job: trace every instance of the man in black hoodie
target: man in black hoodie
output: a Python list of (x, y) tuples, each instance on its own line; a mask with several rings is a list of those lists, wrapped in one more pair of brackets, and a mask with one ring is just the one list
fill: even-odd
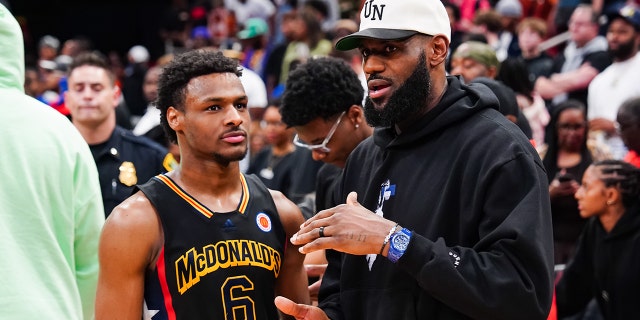
[(395, 319), (546, 319), (551, 304), (553, 287), (553, 258), (551, 218), (546, 174), (537, 153), (518, 127), (497, 111), (498, 101), (485, 86), (465, 86), (458, 78), (445, 76), (445, 61), (449, 45), (450, 27), (445, 9), (439, 0), (372, 0), (365, 2), (361, 15), (360, 31), (341, 39), (335, 46), (342, 51), (359, 47), (368, 81), (369, 92), (365, 105), (366, 120), (376, 128), (372, 137), (363, 141), (349, 157), (339, 186), (339, 199), (345, 203), (323, 211), (305, 222), (291, 240), (304, 253), (322, 249), (333, 249), (344, 253), (340, 259), (332, 259), (324, 276), (319, 298), (319, 307), (299, 305), (278, 296), (275, 301), (280, 310), (299, 319)]

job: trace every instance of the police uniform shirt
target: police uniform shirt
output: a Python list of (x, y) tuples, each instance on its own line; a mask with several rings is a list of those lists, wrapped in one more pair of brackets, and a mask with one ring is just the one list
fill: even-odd
[(145, 137), (136, 136), (131, 132), (117, 125), (109, 140), (97, 145), (89, 145), (98, 169), (105, 214), (107, 217), (115, 207), (131, 195), (134, 185), (144, 183), (156, 175), (170, 170), (168, 163), (169, 155), (166, 148)]
[(144, 319), (221, 319), (278, 320), (278, 314), (274, 304), (276, 280), (279, 274), (286, 243), (286, 234), (269, 191), (259, 179), (252, 175), (245, 176), (241, 174), (239, 178), (242, 184), (242, 196), (235, 211), (221, 213), (212, 211), (192, 197), (165, 175), (159, 175), (139, 187), (154, 206), (162, 224), (164, 242), (156, 264), (148, 271), (145, 280)]

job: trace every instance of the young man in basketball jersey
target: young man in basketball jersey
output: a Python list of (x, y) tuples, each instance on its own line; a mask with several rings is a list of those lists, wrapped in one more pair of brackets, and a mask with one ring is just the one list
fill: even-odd
[(257, 177), (241, 175), (238, 162), (246, 155), (250, 120), (245, 92), (239, 78), (240, 72), (237, 62), (212, 51), (200, 50), (185, 53), (166, 66), (159, 82), (157, 105), (161, 111), (161, 122), (170, 139), (180, 145), (181, 166), (167, 175), (159, 175), (139, 187), (139, 191), (116, 208), (105, 224), (100, 243), (100, 272), (96, 311), (97, 319), (274, 319), (278, 319), (278, 312), (273, 303), (276, 294), (286, 296), (301, 303), (309, 303), (306, 274), (303, 265), (304, 256), (288, 241), (304, 220), (298, 208), (280, 193), (268, 190)]

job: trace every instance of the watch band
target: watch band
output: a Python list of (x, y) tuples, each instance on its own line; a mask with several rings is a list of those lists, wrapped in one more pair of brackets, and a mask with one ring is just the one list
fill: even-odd
[(405, 252), (407, 248), (411, 238), (412, 232), (406, 228), (402, 228), (402, 229), (396, 232), (391, 236), (390, 243), (390, 247), (388, 252), (387, 257), (391, 262), (396, 263), (402, 256)]

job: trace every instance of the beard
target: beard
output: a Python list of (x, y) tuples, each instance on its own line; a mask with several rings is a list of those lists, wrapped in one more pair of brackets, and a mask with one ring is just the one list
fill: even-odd
[(628, 41), (623, 43), (619, 44), (617, 49), (613, 49), (609, 48), (609, 52), (611, 57), (616, 60), (623, 61), (629, 58), (634, 54), (635, 44), (635, 36)]
[[(375, 108), (374, 103), (371, 98), (367, 95), (364, 108), (366, 121), (373, 127), (389, 127), (403, 121), (416, 114), (424, 108), (431, 95), (431, 79), (426, 64), (426, 55), (423, 49), (414, 71), (405, 81), (389, 98), (387, 103), (379, 110)], [(374, 74), (369, 77), (369, 80), (380, 77)]]
[(240, 151), (232, 154), (228, 154), (214, 153), (212, 155), (213, 159), (218, 163), (226, 167), (227, 166), (232, 162), (236, 161), (240, 161), (245, 158), (248, 152), (248, 148), (245, 148), (244, 151)]

